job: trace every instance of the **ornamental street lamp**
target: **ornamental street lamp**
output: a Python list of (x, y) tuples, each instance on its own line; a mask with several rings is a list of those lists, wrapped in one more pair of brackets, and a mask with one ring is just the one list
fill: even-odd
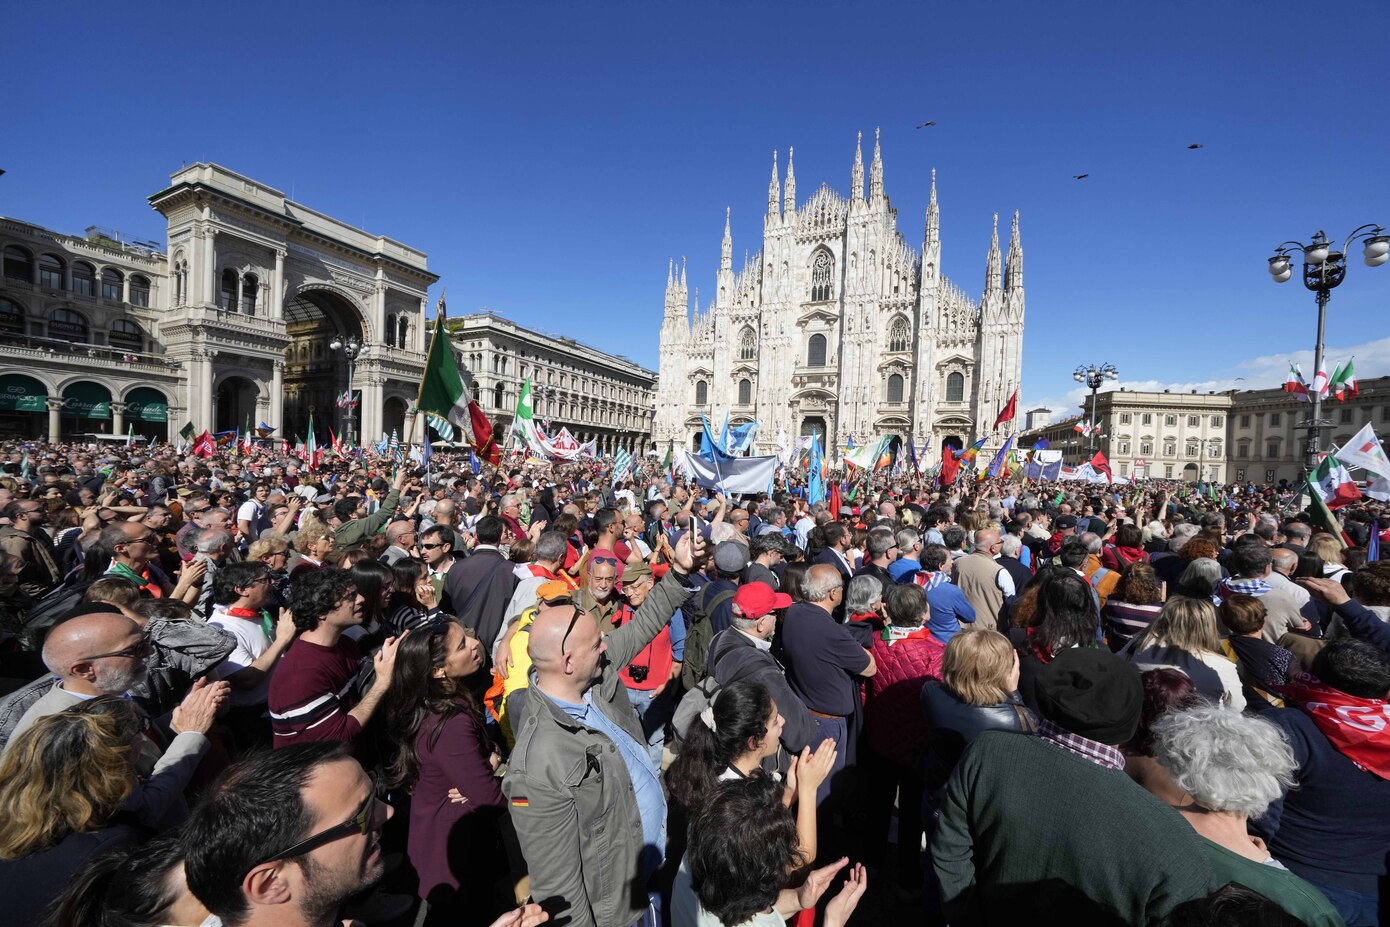
[[(1301, 251), (1303, 258), (1303, 281), (1306, 289), (1314, 292), (1318, 310), (1314, 365), (1315, 376), (1323, 367), (1324, 337), (1326, 310), (1331, 291), (1344, 281), (1347, 268), (1346, 253), (1353, 242), (1364, 241), (1363, 254), (1364, 264), (1373, 267), (1383, 265), (1390, 259), (1390, 237), (1380, 225), (1366, 224), (1356, 229), (1349, 235), (1340, 251), (1332, 250), (1333, 246), (1322, 230), (1317, 231), (1309, 244), (1290, 240), (1280, 245), (1269, 260), (1268, 270), (1276, 283), (1285, 283), (1292, 277), (1291, 252)], [(1322, 391), (1315, 378), (1311, 417), (1306, 423), (1305, 466), (1310, 475), (1317, 467), (1320, 448), (1320, 429), (1331, 426), (1332, 422), (1322, 420)]]
[(1099, 387), (1107, 380), (1116, 380), (1118, 376), (1117, 368), (1107, 362), (1100, 365), (1079, 365), (1074, 371), (1073, 376), (1074, 380), (1089, 387), (1091, 392), (1089, 423), (1090, 430), (1088, 450), (1094, 452), (1097, 437), (1096, 432), (1096, 398)]
[(329, 345), (330, 350), (336, 352), (341, 351), (347, 360), (347, 388), (346, 392), (347, 402), (344, 408), (343, 421), (343, 433), (351, 446), (358, 446), (353, 426), (355, 405), (353, 399), (352, 385), (354, 377), (354, 364), (363, 346), (360, 340), (355, 336), (350, 336), (345, 339), (336, 335)]

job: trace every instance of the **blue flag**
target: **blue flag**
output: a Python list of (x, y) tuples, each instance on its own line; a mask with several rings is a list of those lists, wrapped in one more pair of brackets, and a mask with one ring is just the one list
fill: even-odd
[(702, 427), (700, 456), (712, 461), (723, 462), (732, 459), (731, 455), (725, 452), (720, 442), (716, 442), (707, 418), (702, 412), (701, 419)]
[(1377, 562), (1380, 557), (1380, 530), (1378, 525), (1373, 520), (1368, 538), (1367, 549), (1367, 562)]
[(808, 482), (807, 501), (812, 504), (826, 500), (826, 490), (822, 474), (822, 452), (818, 433), (813, 432), (808, 468)]
[(428, 434), (428, 428), (426, 428), (423, 438), (420, 456), (421, 465), (427, 468), (433, 455), (432, 446)]

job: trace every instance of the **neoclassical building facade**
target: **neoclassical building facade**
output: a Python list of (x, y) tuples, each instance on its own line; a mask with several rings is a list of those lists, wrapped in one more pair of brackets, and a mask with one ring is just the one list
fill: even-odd
[[(167, 243), (128, 243), (90, 229), (86, 237), (67, 236), (15, 220), (0, 220), (0, 434), (55, 440), (87, 434), (140, 434), (160, 439), (177, 433), (186, 422), (215, 431), (268, 422), (289, 438), (306, 433), (311, 412), (318, 431), (343, 427), (335, 399), (349, 384), (362, 396), (355, 430), (368, 441), (403, 426), (424, 366), (426, 291), (438, 278), (428, 270), (426, 253), (384, 236), (373, 235), (289, 199), (281, 192), (215, 164), (197, 163), (180, 170), (149, 202), (167, 221)], [(351, 339), (361, 346), (353, 360), (331, 345)]]
[[(1016, 212), (1006, 259), (1000, 249), (997, 214), (987, 256), (984, 289), (978, 302), (943, 274), (939, 211), (934, 170), (920, 253), (897, 231), (897, 212), (886, 195), (880, 144), (876, 133), (866, 195), (862, 142), (856, 148), (848, 200), (823, 183), (807, 200), (798, 202), (792, 155), (789, 151), (785, 186), (780, 181), (775, 151), (761, 249), (736, 273), (727, 211), (715, 297), (702, 308), (697, 292), (692, 319), (686, 267), (668, 267), (653, 438), (662, 447), (669, 439), (688, 446), (698, 440), (702, 412), (718, 427), (727, 412), (733, 422), (759, 421), (756, 453), (772, 453), (779, 432), (792, 436), (818, 432), (832, 453), (889, 433), (929, 442), (932, 461), (947, 440), (960, 447), (989, 433), (997, 413), (1020, 383), (1024, 318), (1023, 257)], [(992, 434), (991, 445), (1003, 442), (1004, 431)]]

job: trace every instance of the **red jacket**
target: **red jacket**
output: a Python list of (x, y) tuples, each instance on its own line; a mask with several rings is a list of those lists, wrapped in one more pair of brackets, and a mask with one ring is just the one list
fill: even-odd
[(921, 712), (920, 702), (922, 687), (928, 679), (940, 679), (944, 645), (923, 628), (890, 644), (883, 641), (881, 633), (874, 636), (871, 651), (877, 667), (877, 673), (867, 681), (867, 696), (865, 704), (865, 735), (870, 748), (897, 765), (916, 770), (926, 742), (927, 728)]

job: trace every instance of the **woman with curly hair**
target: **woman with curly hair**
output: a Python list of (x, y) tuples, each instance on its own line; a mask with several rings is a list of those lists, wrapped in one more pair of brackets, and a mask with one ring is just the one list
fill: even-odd
[(1108, 598), (1101, 612), (1108, 643), (1112, 651), (1118, 651), (1134, 637), (1147, 629), (1160, 613), (1166, 592), (1159, 583), (1152, 566), (1147, 561), (1137, 561), (1125, 568), (1117, 586)]
[(1344, 921), (1320, 890), (1292, 873), (1272, 857), (1264, 842), (1248, 833), (1248, 821), (1260, 817), (1295, 782), (1295, 754), (1280, 727), (1263, 719), (1205, 704), (1167, 713), (1152, 726), (1153, 752), (1157, 762), (1167, 774), (1163, 779), (1152, 778), (1147, 785), (1152, 793), (1178, 811), (1202, 838), (1207, 862), (1218, 883), (1236, 882), (1259, 892), (1311, 927), (1335, 927)]
[(138, 841), (139, 831), (119, 815), (122, 805), (136, 788), (133, 741), (142, 735), (143, 723), (132, 703), (115, 696), (99, 696), (70, 710), (43, 717), (17, 738), (0, 763), (0, 893), (5, 900), (5, 922), (18, 925), (29, 925), (46, 905), (61, 892), (67, 882), (98, 854)]
[[(764, 775), (723, 782), (691, 823), (689, 849), (677, 873), (672, 896), (671, 924), (675, 927), (712, 927), (716, 925), (756, 927), (785, 927), (785, 921), (801, 911), (814, 907), (838, 872), (849, 862), (846, 858), (811, 872), (798, 888), (790, 887), (793, 872), (805, 865), (791, 811), (784, 805), (781, 785)], [(843, 927), (868, 885), (863, 865), (852, 866), (843, 888), (826, 906), (823, 927)]]
[(429, 906), (427, 924), (486, 924), (512, 904), (510, 898), (496, 898), (496, 889), (506, 884), (506, 859), (501, 840), (507, 809), (495, 771), (500, 760), (487, 734), (482, 713), (469, 683), (485, 664), (482, 645), (474, 633), (453, 618), (442, 617), (402, 638), (386, 700), (389, 737), (387, 777), (390, 787), (410, 792), (410, 805), (407, 853), (419, 876), (419, 895)]

